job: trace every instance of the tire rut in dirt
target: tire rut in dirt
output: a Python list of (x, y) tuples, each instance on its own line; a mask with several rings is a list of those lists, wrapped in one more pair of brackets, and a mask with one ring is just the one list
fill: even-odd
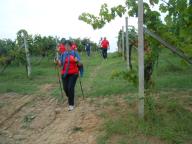
[(10, 119), (16, 114), (24, 107), (29, 103), (34, 100), (34, 96), (26, 95), (24, 96), (17, 96), (17, 97), (16, 101), (15, 99), (9, 101), (9, 103), (7, 105), (0, 109), (0, 127), (7, 121)]

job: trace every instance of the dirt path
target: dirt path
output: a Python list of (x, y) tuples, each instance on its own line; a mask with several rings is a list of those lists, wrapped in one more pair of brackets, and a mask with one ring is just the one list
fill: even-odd
[(34, 99), (34, 97), (29, 95), (24, 96), (18, 95), (14, 93), (9, 93), (11, 94), (6, 94), (1, 96), (1, 103), (6, 106), (2, 106), (1, 110), (0, 111), (0, 116), (1, 114), (0, 121), (0, 126), (6, 121), (23, 108), (23, 107)]
[[(7, 103), (10, 103), (12, 105), (6, 105), (0, 109), (0, 113), (6, 113), (6, 109), (10, 107), (15, 109), (16, 112), (12, 115), (4, 115), (6, 114), (0, 116), (1, 119), (5, 120), (0, 127), (0, 144), (16, 144), (14, 143), (23, 144), (83, 144), (96, 144), (96, 137), (99, 132), (99, 125), (102, 123), (98, 115), (100, 111), (96, 105), (92, 104), (87, 100), (83, 101), (80, 100), (79, 104), (74, 111), (68, 112), (66, 107), (66, 103), (59, 106), (56, 101), (50, 98), (45, 97), (41, 98), (39, 97), (36, 99), (29, 102), (27, 96), (21, 96), (17, 95), (13, 98), (10, 93), (0, 97), (1, 100), (7, 100)], [(25, 106), (20, 107), (23, 103)]]
[(96, 110), (95, 108), (86, 103), (81, 102), (80, 106), (75, 109), (75, 111), (69, 112), (64, 108), (58, 108), (60, 109), (58, 113), (57, 115), (56, 113), (56, 119), (48, 126), (38, 133), (33, 135), (24, 141), (30, 144), (37, 143), (46, 144), (50, 143), (50, 144), (54, 143), (55, 144), (87, 144), (92, 144), (96, 143), (96, 133), (97, 126), (99, 123), (99, 119), (97, 115), (95, 114)]

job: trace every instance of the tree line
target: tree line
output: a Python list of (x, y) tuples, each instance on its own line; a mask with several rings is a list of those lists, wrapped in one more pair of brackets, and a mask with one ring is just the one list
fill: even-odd
[[(43, 36), (39, 34), (32, 35), (28, 34), (27, 35), (27, 31), (23, 30), (19, 30), (17, 34), (17, 38), (15, 40), (9, 39), (0, 39), (0, 73), (3, 73), (10, 64), (18, 65), (22, 65), (26, 66), (27, 64), (27, 59), (25, 55), (25, 48), (24, 37), (21, 32), (25, 32), (26, 36), (27, 46), (31, 57), (32, 56), (38, 57), (40, 58), (38, 63), (40, 64), (42, 59), (46, 57), (54, 58), (55, 56), (56, 50), (56, 46), (60, 43), (62, 38), (60, 38), (52, 36)], [(86, 43), (90, 43), (92, 47), (92, 51), (96, 51), (98, 49), (98, 45), (94, 42), (92, 41), (88, 38), (82, 38), (84, 39), (78, 38), (68, 38), (72, 41), (78, 46), (78, 51), (80, 52), (84, 52)]]

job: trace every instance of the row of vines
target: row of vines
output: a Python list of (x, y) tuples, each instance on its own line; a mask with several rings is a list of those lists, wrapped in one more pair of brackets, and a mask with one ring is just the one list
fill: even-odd
[[(60, 43), (62, 39), (57, 37), (49, 36), (33, 35), (28, 34), (26, 30), (21, 30), (17, 32), (17, 37), (15, 40), (7, 39), (0, 39), (0, 73), (1, 75), (4, 71), (5, 73), (6, 68), (12, 64), (13, 65), (22, 65), (27, 67), (27, 59), (25, 49), (26, 44), (29, 52), (30, 57), (37, 57), (38, 59), (36, 63), (37, 64), (41, 64), (42, 59), (45, 58), (49, 58), (53, 59), (55, 56), (56, 50), (56, 46)], [(81, 52), (85, 50), (85, 45), (88, 41), (91, 45), (93, 51), (95, 51), (99, 48), (97, 48), (97, 44), (91, 41), (90, 39), (86, 38), (82, 39), (78, 38), (75, 39), (71, 38), (69, 39), (78, 45), (78, 51)], [(25, 40), (26, 38), (26, 42), (25, 44)]]

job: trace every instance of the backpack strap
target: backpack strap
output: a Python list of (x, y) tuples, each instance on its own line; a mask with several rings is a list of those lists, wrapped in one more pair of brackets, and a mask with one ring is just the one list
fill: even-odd
[(61, 64), (63, 65), (63, 69), (64, 71), (64, 67), (66, 58), (68, 58), (68, 62), (67, 66), (66, 71), (63, 76), (66, 77), (69, 69), (70, 61), (70, 53), (69, 52), (65, 52), (62, 56), (61, 54)]

